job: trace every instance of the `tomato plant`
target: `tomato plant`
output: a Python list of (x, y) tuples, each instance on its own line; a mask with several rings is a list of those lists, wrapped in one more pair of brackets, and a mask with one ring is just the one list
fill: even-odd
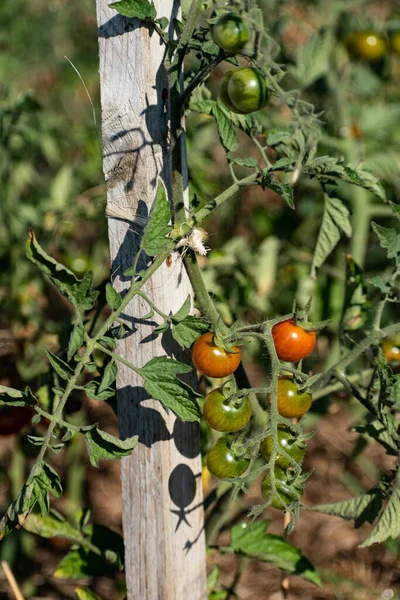
[(299, 393), (297, 386), (291, 378), (282, 377), (278, 379), (277, 388), (277, 407), (280, 415), (287, 418), (299, 418), (309, 410), (312, 404), (312, 395), (308, 392)]
[(219, 438), (210, 448), (207, 453), (206, 458), (207, 468), (212, 475), (218, 479), (229, 479), (243, 475), (249, 466), (250, 460), (247, 456), (245, 451), (237, 451), (234, 446), (235, 437), (226, 435)]
[[(305, 453), (305, 444), (302, 442), (299, 443), (298, 439), (290, 429), (290, 428), (284, 425), (279, 425), (277, 430), (279, 447), (283, 449), (296, 463), (300, 464), (303, 460)], [(273, 447), (273, 443), (272, 436), (270, 435), (263, 439), (260, 445), (260, 452), (267, 463), (270, 460)], [(278, 453), (276, 456), (275, 463), (276, 467), (287, 469), (292, 466), (292, 464), (289, 459)]]
[(276, 324), (272, 329), (272, 334), (276, 352), (279, 359), (289, 362), (296, 362), (307, 357), (314, 349), (316, 342), (316, 333), (313, 331), (307, 331), (295, 323), (294, 319), (290, 319)]
[(198, 371), (207, 376), (213, 378), (223, 378), (233, 373), (239, 365), (241, 360), (241, 352), (239, 346), (232, 346), (231, 352), (216, 344), (215, 332), (207, 332), (197, 339), (192, 349), (192, 360), (194, 365)]
[(221, 432), (235, 432), (244, 428), (250, 419), (252, 412), (250, 401), (248, 397), (233, 402), (229, 402), (223, 393), (222, 388), (218, 388), (209, 393), (206, 397), (203, 406), (203, 416), (209, 425), (214, 429)]
[(226, 73), (223, 79), (220, 92), (222, 101), (232, 112), (240, 114), (248, 114), (260, 110), (267, 104), (269, 96), (269, 92), (267, 88), (265, 78), (256, 68), (250, 67), (239, 67)]
[(370, 31), (361, 31), (349, 34), (346, 39), (346, 43), (349, 53), (356, 57), (366, 61), (375, 61), (383, 57), (387, 51), (387, 45), (385, 39), (378, 33), (368, 30)]
[(250, 28), (242, 18), (238, 14), (230, 12), (223, 15), (213, 24), (211, 31), (214, 42), (222, 49), (226, 52), (233, 54), (241, 51), (249, 40), (251, 36), (251, 32)]
[(270, 473), (266, 474), (261, 483), (261, 492), (263, 497), (266, 501), (270, 502), (273, 507), (277, 509), (284, 510), (292, 503), (300, 498), (300, 493), (294, 486), (289, 484), (285, 471), (276, 467), (274, 471), (276, 492), (273, 492), (271, 477)]

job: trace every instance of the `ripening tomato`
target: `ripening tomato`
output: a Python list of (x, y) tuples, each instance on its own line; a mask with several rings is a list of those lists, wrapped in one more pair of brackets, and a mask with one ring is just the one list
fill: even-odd
[(277, 407), (280, 415), (287, 418), (299, 418), (310, 409), (312, 402), (312, 396), (309, 392), (299, 393), (297, 386), (291, 378), (282, 377), (278, 379), (277, 390)]
[[(305, 454), (305, 444), (297, 442), (298, 440), (289, 427), (283, 425), (279, 425), (277, 430), (278, 438), (278, 444), (296, 463), (301, 464)], [(267, 463), (271, 457), (273, 443), (272, 442), (272, 436), (268, 435), (260, 444), (260, 452)], [(293, 464), (287, 458), (278, 453), (275, 460), (275, 466), (284, 469), (290, 468)]]
[(272, 335), (277, 355), (280, 360), (291, 362), (296, 362), (308, 356), (314, 349), (316, 342), (316, 333), (313, 331), (307, 331), (295, 323), (294, 319), (290, 319), (276, 324), (272, 329)]
[(222, 392), (222, 388), (217, 388), (208, 394), (205, 399), (203, 406), (203, 415), (208, 424), (214, 429), (221, 432), (235, 432), (243, 429), (250, 419), (252, 412), (250, 401), (248, 397), (243, 398), (239, 403), (229, 403)]
[(395, 31), (391, 33), (390, 38), (390, 47), (392, 52), (396, 54), (400, 55), (400, 31)]
[(232, 448), (232, 444), (235, 439), (234, 436), (226, 435), (219, 438), (210, 448), (207, 453), (206, 458), (207, 468), (213, 476), (219, 479), (226, 479), (241, 476), (247, 469), (251, 460), (245, 455), (237, 456)]
[(20, 431), (29, 424), (35, 412), (30, 408), (26, 406), (22, 407), (0, 407), (0, 436), (6, 436), (21, 432)]
[(400, 363), (400, 336), (394, 338), (389, 338), (385, 339), (382, 343), (382, 347), (386, 361), (390, 363)]
[(215, 332), (207, 332), (199, 337), (194, 344), (192, 351), (192, 361), (197, 370), (208, 377), (217, 378), (223, 378), (233, 373), (239, 365), (241, 360), (241, 349), (237, 346), (232, 347), (232, 351), (230, 352), (215, 344)]
[(293, 486), (288, 483), (286, 473), (281, 469), (278, 468), (274, 469), (276, 493), (272, 494), (272, 487), (271, 476), (269, 471), (261, 482), (261, 491), (263, 498), (275, 508), (282, 510), (285, 510), (287, 506), (301, 497), (299, 491)]
[(380, 59), (387, 53), (387, 45), (385, 39), (379, 34), (373, 31), (367, 31), (361, 31), (350, 34), (346, 37), (346, 45), (350, 54), (365, 61), (375, 61)]
[(267, 103), (269, 97), (269, 93), (264, 76), (256, 68), (250, 67), (239, 67), (226, 73), (222, 81), (220, 95), (223, 102), (232, 112), (240, 114), (247, 114), (262, 109)]
[(237, 53), (241, 51), (249, 40), (250, 39), (251, 31), (247, 23), (236, 13), (229, 12), (221, 16), (212, 27), (211, 31), (214, 42), (224, 51), (231, 54)]

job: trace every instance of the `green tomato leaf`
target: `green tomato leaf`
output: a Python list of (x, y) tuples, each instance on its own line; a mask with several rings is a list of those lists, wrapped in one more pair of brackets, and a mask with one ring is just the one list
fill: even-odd
[(116, 379), (118, 371), (117, 365), (112, 359), (106, 366), (104, 372), (103, 377), (100, 384), (98, 388), (98, 394), (100, 394), (109, 388), (113, 384)]
[(178, 323), (184, 320), (189, 314), (191, 307), (191, 297), (192, 296), (188, 295), (181, 308), (173, 315), (172, 314), (172, 319), (174, 323)]
[(299, 48), (296, 53), (296, 66), (289, 68), (290, 73), (300, 84), (305, 89), (328, 71), (330, 58), (334, 42), (334, 38), (330, 30), (325, 30), (317, 33), (310, 37), (305, 45)]
[(169, 224), (171, 219), (171, 207), (163, 183), (159, 179), (156, 196), (151, 208), (148, 220), (144, 229), (143, 236), (141, 242), (141, 248), (150, 256), (155, 256), (165, 249), (168, 242), (166, 236), (173, 230)]
[(387, 255), (389, 259), (394, 258), (397, 264), (400, 260), (400, 235), (395, 230), (391, 228), (389, 229), (381, 226), (374, 222), (372, 222), (371, 225), (379, 240), (381, 247), (387, 250)]
[(367, 522), (371, 523), (375, 520), (381, 509), (382, 505), (382, 492), (377, 489), (373, 489), (366, 493), (350, 499), (338, 502), (313, 506), (309, 509), (317, 512), (340, 517), (346, 520), (355, 520), (355, 527), (360, 527), (363, 523)]
[(81, 280), (77, 279), (74, 273), (48, 255), (41, 247), (37, 241), (33, 232), (30, 232), (26, 248), (26, 253), (28, 258), (41, 269), (41, 270), (59, 290), (62, 294), (68, 298), (70, 302), (77, 302), (80, 306), (86, 310), (91, 309), (99, 293), (92, 291), (93, 272), (88, 271)]
[(67, 358), (69, 362), (77, 351), (83, 345), (85, 329), (80, 325), (75, 325), (71, 334), (69, 342)]
[(29, 387), (26, 387), (24, 392), (16, 389), (0, 385), (0, 405), (13, 406), (21, 407), (27, 405), (34, 407), (38, 404), (38, 400), (32, 393)]
[(382, 294), (387, 295), (391, 294), (391, 286), (382, 279), (383, 278), (379, 276), (375, 276), (367, 280), (367, 283), (369, 283), (380, 290)]
[(191, 371), (191, 367), (168, 357), (157, 357), (150, 360), (145, 366), (140, 369), (140, 374), (145, 379), (144, 387), (148, 394), (153, 398), (159, 400), (166, 409), (171, 409), (182, 421), (200, 421), (201, 413), (197, 400), (198, 395), (191, 387), (184, 383), (175, 376), (179, 373), (187, 373)]
[(49, 361), (51, 365), (56, 372), (62, 379), (67, 380), (72, 375), (72, 371), (67, 363), (66, 363), (61, 359), (57, 356), (50, 352), (46, 350), (46, 354)]
[(99, 390), (100, 384), (98, 381), (93, 380), (84, 386), (85, 392), (90, 399), (102, 401), (106, 400), (111, 397), (115, 396), (115, 390), (111, 388), (104, 389), (100, 392)]
[(209, 330), (209, 324), (204, 318), (189, 315), (172, 327), (172, 334), (175, 340), (184, 348), (190, 348), (201, 334)]
[(99, 461), (101, 459), (105, 459), (114, 460), (119, 459), (124, 456), (129, 456), (136, 447), (138, 442), (138, 435), (124, 440), (117, 438), (106, 432), (99, 429), (97, 425), (95, 425), (85, 432), (84, 436), (90, 461), (93, 466), (98, 467)]
[(360, 546), (361, 547), (366, 547), (371, 545), (374, 543), (379, 543), (384, 541), (390, 537), (394, 539), (400, 535), (400, 489), (395, 489), (392, 493), (389, 500), (376, 525), (373, 530)]
[(117, 309), (121, 306), (122, 300), (121, 296), (120, 295), (110, 283), (107, 283), (106, 288), (106, 296), (107, 304), (111, 307), (112, 311)]
[(352, 235), (352, 229), (350, 219), (350, 212), (340, 200), (324, 195), (325, 204), (321, 227), (319, 233), (313, 259), (311, 270), (311, 276), (315, 278), (317, 269), (324, 263), (326, 259), (336, 246), (340, 240), (342, 233), (349, 237)]
[(286, 542), (282, 537), (271, 534), (267, 534), (265, 530), (269, 524), (269, 521), (259, 521), (252, 523), (246, 521), (232, 528), (231, 533), (231, 544), (234, 551), (245, 555), (274, 565), (284, 570), (297, 575), (318, 585), (322, 585), (319, 575), (311, 563), (304, 557), (299, 549)]
[(227, 152), (233, 152), (237, 149), (239, 144), (237, 134), (234, 125), (232, 121), (229, 117), (227, 113), (221, 106), (219, 102), (218, 102), (212, 106), (212, 114), (216, 121), (218, 134), (221, 142)]
[(282, 183), (270, 174), (266, 173), (261, 176), (256, 182), (262, 187), (266, 187), (272, 190), (282, 197), (286, 202), (290, 208), (294, 209), (294, 205), (293, 190), (288, 184)]
[(257, 159), (253, 158), (228, 158), (231, 163), (246, 167), (253, 168), (257, 167), (258, 163)]
[(207, 592), (210, 593), (213, 591), (219, 582), (220, 576), (220, 571), (218, 566), (214, 566), (207, 577)]
[(120, 0), (120, 1), (112, 3), (109, 6), (115, 9), (123, 16), (131, 18), (136, 18), (143, 21), (149, 22), (154, 22), (157, 14), (154, 4), (148, 0)]
[(28, 531), (44, 538), (62, 537), (75, 540), (81, 536), (80, 531), (71, 526), (59, 513), (54, 510), (50, 510), (49, 514), (43, 517), (42, 517), (35, 513), (29, 515), (24, 524), (24, 528)]
[(80, 600), (101, 600), (101, 598), (96, 594), (87, 588), (81, 587), (77, 587), (74, 591), (77, 596)]

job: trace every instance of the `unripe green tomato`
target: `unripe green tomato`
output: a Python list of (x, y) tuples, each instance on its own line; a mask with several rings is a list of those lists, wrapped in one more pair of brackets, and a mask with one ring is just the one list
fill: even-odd
[(387, 51), (387, 45), (385, 39), (377, 33), (372, 31), (362, 31), (350, 34), (346, 37), (346, 43), (349, 53), (356, 57), (366, 61), (375, 61), (383, 57)]
[(235, 436), (226, 435), (219, 438), (209, 449), (206, 456), (206, 460), (207, 468), (213, 476), (219, 479), (226, 479), (241, 476), (247, 469), (251, 460), (246, 457), (237, 457), (231, 448)]
[(222, 388), (217, 388), (208, 394), (205, 399), (203, 406), (203, 415), (208, 424), (214, 429), (221, 432), (235, 432), (243, 429), (250, 419), (252, 412), (250, 401), (248, 397), (243, 399), (241, 405), (237, 406), (233, 404), (228, 403), (222, 392)]
[(400, 55), (400, 31), (394, 31), (390, 36), (390, 47), (392, 52), (396, 54)]
[(288, 505), (300, 498), (299, 492), (292, 486), (288, 484), (285, 472), (281, 469), (277, 468), (274, 472), (275, 476), (275, 486), (278, 493), (273, 494), (272, 499), (271, 498), (272, 489), (271, 478), (269, 471), (261, 482), (261, 492), (263, 497), (268, 503), (268, 500), (275, 509), (285, 510), (287, 505)]
[[(277, 430), (278, 436), (278, 444), (285, 452), (299, 464), (302, 462), (305, 454), (305, 446), (297, 444), (297, 439), (286, 425), (280, 425)], [(262, 455), (266, 462), (270, 460), (273, 444), (271, 435), (269, 435), (261, 442), (260, 449)], [(278, 453), (276, 456), (275, 466), (284, 469), (291, 467), (292, 463), (286, 458)]]
[(228, 53), (233, 54), (241, 51), (249, 40), (251, 35), (251, 32), (249, 27), (240, 16), (231, 12), (222, 15), (212, 27), (211, 33), (214, 41), (221, 49)]
[(269, 93), (266, 84), (265, 79), (259, 71), (252, 67), (239, 67), (226, 73), (222, 81), (220, 95), (223, 102), (231, 111), (240, 114), (248, 114), (261, 109), (266, 105), (269, 97)]

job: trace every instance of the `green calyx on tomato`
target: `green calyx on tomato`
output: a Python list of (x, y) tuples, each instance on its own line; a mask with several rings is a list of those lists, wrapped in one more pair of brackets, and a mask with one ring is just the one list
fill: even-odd
[(267, 88), (265, 79), (261, 72), (252, 67), (238, 67), (227, 72), (222, 81), (220, 93), (221, 99), (225, 106), (234, 113), (243, 114), (247, 114), (262, 109), (267, 103), (269, 96), (269, 92)]
[(241, 476), (248, 468), (250, 461), (247, 451), (242, 449), (235, 443), (236, 439), (234, 436), (226, 435), (219, 438), (210, 448), (207, 453), (206, 458), (207, 468), (213, 476), (219, 479), (228, 479)]
[(375, 61), (380, 59), (387, 53), (387, 44), (384, 38), (379, 34), (370, 30), (363, 31), (355, 32), (348, 35), (345, 40), (348, 51), (351, 55), (366, 61)]
[(294, 319), (290, 319), (278, 323), (272, 327), (272, 335), (277, 355), (280, 360), (291, 362), (296, 362), (305, 358), (313, 351), (316, 343), (316, 335), (315, 331), (307, 331), (297, 324)]
[[(305, 444), (297, 437), (293, 433), (287, 425), (279, 425), (277, 429), (278, 443), (280, 448), (291, 458), (300, 465), (303, 460), (305, 453)], [(269, 462), (272, 453), (273, 445), (272, 435), (267, 435), (260, 444), (260, 450), (262, 455), (266, 462)], [(278, 452), (275, 459), (275, 466), (282, 469), (287, 469), (293, 466), (293, 463), (287, 458)]]
[(194, 365), (198, 371), (207, 376), (213, 378), (223, 378), (233, 373), (239, 365), (241, 360), (241, 351), (238, 346), (234, 346), (228, 350), (221, 346), (217, 345), (216, 336), (214, 332), (207, 332), (199, 337), (194, 344), (192, 350), (192, 360)]
[(311, 393), (307, 392), (300, 393), (295, 382), (289, 377), (279, 377), (277, 384), (277, 407), (280, 415), (287, 418), (299, 418), (309, 410), (312, 404), (312, 397)]
[(217, 388), (210, 392), (206, 397), (203, 406), (203, 416), (211, 428), (221, 432), (235, 432), (244, 428), (249, 421), (252, 413), (251, 404), (248, 397), (230, 403), (223, 393), (222, 388)]
[(221, 16), (212, 27), (211, 32), (213, 40), (221, 49), (228, 53), (233, 54), (241, 51), (250, 39), (251, 35), (251, 31), (248, 25), (237, 13), (230, 12)]
[(271, 474), (270, 472), (267, 473), (261, 483), (261, 492), (264, 499), (277, 509), (284, 510), (293, 503), (301, 498), (301, 493), (294, 485), (289, 482), (285, 471), (279, 468), (275, 468), (274, 473), (274, 482), (276, 491), (273, 490)]

